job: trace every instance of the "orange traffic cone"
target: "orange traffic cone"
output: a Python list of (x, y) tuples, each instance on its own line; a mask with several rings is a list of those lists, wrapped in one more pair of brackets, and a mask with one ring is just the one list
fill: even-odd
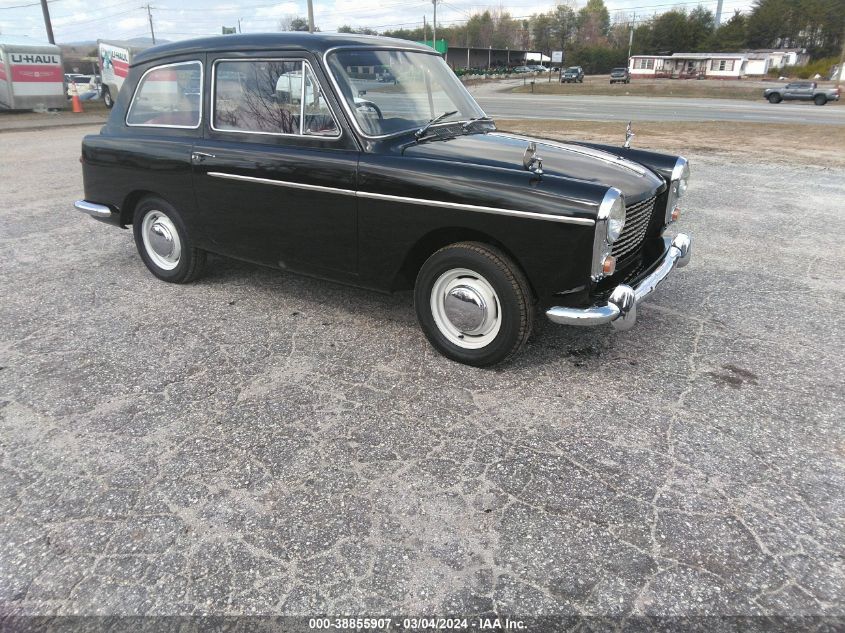
[(79, 97), (77, 87), (75, 83), (73, 83), (73, 87), (72, 102), (72, 113), (83, 113), (84, 111), (82, 107), (81, 101)]

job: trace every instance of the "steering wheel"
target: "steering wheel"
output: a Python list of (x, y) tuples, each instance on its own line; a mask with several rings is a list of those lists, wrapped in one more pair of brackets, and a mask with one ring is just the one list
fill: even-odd
[(355, 99), (355, 108), (357, 109), (370, 108), (376, 113), (379, 120), (383, 122), (384, 118), (383, 115), (379, 107), (374, 103), (370, 101)]

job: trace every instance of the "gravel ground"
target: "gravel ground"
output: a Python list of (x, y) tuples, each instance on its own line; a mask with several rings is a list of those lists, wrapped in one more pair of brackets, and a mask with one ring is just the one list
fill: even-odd
[(82, 127), (0, 134), (3, 199), (0, 234), (0, 614), (474, 614), (638, 616), (845, 616), (843, 426), (845, 415), (842, 283), (845, 181), (841, 169), (693, 155), (693, 183), (681, 229), (694, 234), (693, 259), (641, 307), (639, 325), (629, 333), (559, 327), (544, 322), (519, 359), (492, 371), (455, 365), (433, 352), (416, 326), (409, 294), (386, 297), (214, 257), (206, 277), (190, 287), (164, 284), (145, 271), (129, 233), (94, 221), (71, 209), (82, 193), (78, 154)]

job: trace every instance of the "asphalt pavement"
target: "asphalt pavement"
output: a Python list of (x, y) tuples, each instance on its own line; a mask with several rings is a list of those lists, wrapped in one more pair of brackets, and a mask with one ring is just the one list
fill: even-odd
[(759, 102), (739, 99), (730, 99), (682, 97), (575, 95), (545, 95), (508, 92), (512, 88), (522, 85), (522, 80), (504, 80), (472, 85), (468, 88), (488, 115), (499, 118), (610, 121), (723, 121), (773, 123), (811, 123), (833, 125), (845, 125), (845, 107), (832, 104), (820, 107), (810, 103), (799, 102), (771, 104), (761, 98)]
[(165, 284), (146, 272), (128, 232), (99, 223), (71, 208), (83, 192), (78, 159), (80, 138), (90, 127), (0, 134), (3, 199), (0, 221), (0, 615), (113, 614), (483, 614), (708, 617), (701, 630), (731, 630), (735, 621), (712, 616), (826, 616), (829, 631), (845, 623), (845, 522), (843, 285), (845, 217), (836, 202), (845, 198), (841, 169), (692, 154), (693, 178), (680, 229), (694, 235), (692, 260), (640, 307), (638, 327), (627, 333), (556, 326), (542, 321), (528, 347), (512, 363), (489, 371), (462, 366), (435, 354), (416, 325), (410, 295), (384, 296), (214, 257), (204, 278), (188, 287)]

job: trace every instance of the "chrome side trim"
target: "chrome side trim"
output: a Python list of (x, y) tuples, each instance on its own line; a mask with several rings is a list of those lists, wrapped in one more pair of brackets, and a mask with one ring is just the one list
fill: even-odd
[(616, 330), (627, 330), (635, 325), (637, 317), (637, 305), (650, 296), (661, 282), (676, 268), (682, 268), (688, 264), (691, 254), (691, 238), (685, 234), (677, 234), (657, 268), (635, 287), (624, 284), (617, 286), (611, 294), (606, 305), (582, 309), (557, 306), (547, 309), (546, 316), (554, 323), (579, 326), (592, 326), (610, 323)]
[(74, 203), (74, 207), (78, 210), (95, 217), (110, 217), (112, 214), (112, 210), (108, 206), (94, 203), (84, 200), (79, 200)]
[[(130, 127), (174, 128), (175, 129), (198, 129), (202, 126), (203, 116), (204, 88), (204, 63), (200, 60), (190, 60), (169, 64), (154, 66), (145, 71), (137, 83), (128, 109), (125, 116), (125, 124)], [(197, 125), (192, 126), (165, 124), (133, 124), (129, 123), (129, 119), (131, 112), (139, 91), (143, 84), (145, 78), (150, 72), (165, 68), (193, 64), (198, 64), (200, 68), (199, 104), (198, 121)], [(116, 100), (118, 95), (112, 95), (112, 99)]]
[(541, 213), (458, 203), (398, 196), (358, 191), (358, 197), (382, 200), (404, 202), (426, 206), (442, 207), (461, 210), (535, 219), (587, 226), (592, 226), (596, 223), (592, 219), (550, 215)]
[(368, 199), (401, 202), (419, 205), (518, 217), (586, 226), (593, 226), (595, 221), (588, 218), (577, 218), (525, 211), (476, 205), (398, 196), (315, 185), (218, 172), (207, 172), (208, 176), (212, 177), (284, 187), (330, 193)]
[(334, 193), (340, 195), (355, 196), (356, 192), (352, 190), (330, 187), (270, 179), (217, 172), (207, 172), (207, 175), (211, 177), (264, 184), (268, 185), (323, 192)]

